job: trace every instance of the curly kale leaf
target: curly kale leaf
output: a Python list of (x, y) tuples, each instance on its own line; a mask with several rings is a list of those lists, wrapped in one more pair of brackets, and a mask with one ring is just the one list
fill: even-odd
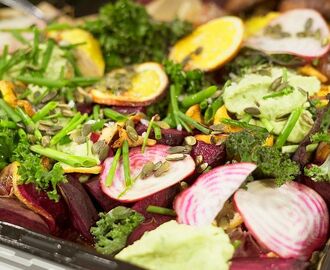
[(126, 246), (127, 239), (130, 234), (140, 223), (144, 221), (144, 217), (140, 214), (132, 209), (121, 206), (119, 206), (106, 213), (100, 213), (100, 220), (96, 222), (96, 227), (92, 227), (91, 230), (92, 235), (95, 237), (96, 243), (96, 250), (103, 254), (114, 254)]
[(110, 3), (101, 8), (97, 20), (86, 22), (84, 27), (89, 31), (100, 41), (105, 58), (108, 70), (114, 68), (136, 63), (151, 61), (161, 62), (165, 58), (168, 53), (169, 47), (175, 43), (179, 39), (192, 31), (192, 24), (183, 21), (177, 20), (170, 22), (157, 22), (152, 19), (143, 6), (133, 2), (132, 0), (119, 0), (114, 3)]
[(325, 181), (329, 182), (330, 180), (330, 155), (329, 155), (323, 164), (319, 166), (314, 164), (309, 168), (307, 167), (304, 168), (304, 172), (306, 176), (310, 177), (312, 180), (317, 182), (321, 181)]
[(290, 157), (286, 154), (281, 153), (281, 151), (274, 147), (264, 146), (265, 140), (267, 136), (267, 133), (248, 131), (244, 131), (236, 133), (230, 134), (229, 138), (226, 141), (226, 148), (228, 157), (236, 160), (256, 163), (257, 169), (253, 174), (259, 178), (270, 178), (274, 179), (278, 185), (281, 185), (288, 181), (294, 180), (300, 172), (298, 164), (290, 159)]
[(15, 132), (12, 131), (14, 130), (6, 129), (2, 128), (1, 130), (0, 128), (0, 170), (10, 163), (11, 157), (16, 145), (16, 136)]

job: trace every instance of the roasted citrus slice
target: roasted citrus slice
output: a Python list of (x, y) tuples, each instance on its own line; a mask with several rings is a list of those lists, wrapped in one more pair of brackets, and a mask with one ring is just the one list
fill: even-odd
[(86, 31), (81, 29), (76, 28), (62, 31), (51, 31), (49, 34), (50, 37), (54, 38), (59, 41), (66, 42), (72, 45), (81, 44), (76, 46), (75, 52), (78, 66), (81, 72), (85, 76), (94, 76), (99, 77), (103, 76), (105, 68), (105, 64), (99, 42), (94, 38), (92, 34)]
[(94, 102), (99, 104), (123, 106), (145, 106), (154, 103), (164, 92), (168, 83), (168, 78), (161, 65), (157, 63), (149, 62), (121, 69), (117, 69), (112, 71), (106, 75), (104, 81), (102, 82), (91, 90), (91, 94)]
[(232, 16), (228, 16), (213, 20), (196, 28), (193, 33), (177, 42), (172, 49), (170, 53), (170, 59), (176, 62), (183, 63), (186, 69), (199, 69), (206, 71), (214, 70), (227, 62), (233, 57), (234, 57), (242, 42), (244, 34), (244, 28), (242, 20), (240, 18)]

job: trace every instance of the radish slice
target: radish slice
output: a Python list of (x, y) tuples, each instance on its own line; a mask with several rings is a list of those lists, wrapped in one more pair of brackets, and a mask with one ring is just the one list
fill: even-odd
[[(282, 29), (282, 32), (289, 33), (291, 36), (280, 38), (275, 38), (270, 35), (265, 35), (264, 29), (256, 35), (249, 38), (246, 42), (246, 46), (269, 53), (284, 53), (297, 55), (306, 58), (316, 58), (326, 54), (329, 49), (329, 42), (325, 43), (327, 39), (329, 40), (330, 32), (326, 22), (319, 13), (311, 9), (296, 9), (284, 13), (270, 22), (269, 26), (281, 25)], [(312, 24), (310, 28), (311, 33), (316, 33), (316, 31), (320, 31), (319, 38), (313, 37), (301, 37), (297, 36), (299, 32), (304, 32), (306, 22), (311, 18)]]
[(174, 208), (177, 214), (177, 219), (179, 223), (198, 226), (209, 225), (211, 224), (221, 209), (228, 198), (238, 189), (248, 176), (256, 167), (256, 165), (252, 163), (236, 163), (234, 164), (230, 164), (218, 167), (200, 176), (192, 186), (177, 196), (174, 203)]
[[(123, 164), (121, 160), (119, 163), (111, 186), (107, 187), (105, 183), (109, 170), (113, 161), (113, 157), (106, 159), (104, 165), (104, 169), (101, 175), (101, 187), (104, 193), (110, 197), (119, 201), (126, 202), (131, 202), (139, 200), (171, 186), (177, 183), (193, 173), (195, 169), (195, 165), (194, 161), (190, 155), (187, 155), (185, 159), (178, 161), (170, 161), (170, 170), (158, 177), (152, 175), (145, 179), (137, 178), (132, 186), (126, 192)], [(141, 152), (141, 148), (135, 148), (131, 149), (129, 155), (131, 176), (133, 178), (140, 174), (143, 167), (148, 161), (155, 163), (160, 161), (164, 162), (168, 152), (169, 146), (161, 145), (156, 145), (152, 147), (148, 147), (144, 153)]]
[(314, 191), (305, 185), (294, 182), (291, 182), (278, 187), (271, 181), (256, 181), (248, 184), (246, 190), (241, 189), (235, 193), (234, 198), (235, 204), (243, 219), (246, 226), (259, 243), (283, 258), (301, 258), (306, 259), (311, 255), (313, 251), (321, 247), (326, 242), (329, 223), (328, 209), (323, 199)]

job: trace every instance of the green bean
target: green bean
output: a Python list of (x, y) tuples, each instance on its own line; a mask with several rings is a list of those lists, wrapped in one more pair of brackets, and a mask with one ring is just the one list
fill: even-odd
[(109, 108), (107, 108), (103, 110), (104, 115), (112, 120), (116, 121), (117, 122), (127, 121), (128, 119), (128, 117), (127, 116), (116, 111)]
[(36, 65), (38, 61), (39, 49), (39, 43), (40, 33), (37, 27), (34, 27), (33, 31), (34, 35), (34, 39), (33, 44), (31, 55), (32, 55), (33, 64), (35, 64)]
[(192, 95), (187, 96), (183, 99), (182, 104), (185, 108), (192, 106), (192, 105), (200, 103), (208, 98), (213, 96), (217, 90), (217, 87), (215, 86), (211, 86), (198, 92)]
[(284, 127), (280, 133), (276, 141), (275, 146), (278, 148), (282, 148), (287, 140), (287, 139), (291, 133), (299, 119), (302, 113), (303, 109), (304, 108), (300, 107), (293, 110)]
[(179, 118), (184, 122), (194, 127), (200, 131), (205, 134), (210, 134), (211, 130), (207, 128), (193, 119), (186, 115), (180, 111), (178, 113)]
[(15, 129), (17, 128), (17, 124), (15, 122), (6, 120), (0, 120), (0, 127), (4, 128)]
[(223, 118), (222, 120), (221, 118), (221, 123), (233, 126), (240, 127), (244, 129), (248, 129), (267, 133), (267, 129), (254, 125), (249, 124), (245, 122), (239, 121), (236, 120)]
[(111, 186), (113, 181), (114, 176), (116, 172), (118, 164), (121, 154), (121, 148), (118, 148), (114, 157), (105, 182), (107, 187)]
[(180, 117), (179, 119), (179, 123), (186, 131), (190, 133), (191, 131), (192, 133), (192, 131), (188, 124), (186, 124)]
[(129, 147), (128, 142), (126, 139), (123, 143), (122, 147), (123, 163), (124, 172), (125, 182), (126, 187), (130, 187), (132, 185), (132, 181), (130, 173), (129, 156)]
[(51, 101), (49, 102), (37, 112), (32, 116), (32, 120), (35, 122), (36, 122), (42, 119), (46, 116), (53, 110), (57, 107), (58, 103), (59, 102)]
[(33, 130), (35, 136), (37, 140), (41, 140), (42, 139), (42, 135), (40, 131), (36, 126), (32, 119), (28, 116), (22, 108), (18, 107), (17, 106), (16, 111), (22, 120), (22, 121), (28, 130), (29, 129)]
[(45, 52), (44, 52), (42, 61), (41, 65), (41, 69), (44, 73), (46, 71), (52, 55), (53, 50), (55, 46), (55, 42), (51, 39), (49, 39), (47, 43), (47, 46)]
[(143, 142), (141, 152), (144, 153), (145, 151), (145, 150), (149, 136), (150, 136), (151, 128), (152, 128), (155, 117), (156, 116), (153, 116), (150, 121), (145, 135), (143, 139)]
[(78, 126), (84, 121), (85, 121), (88, 116), (87, 114), (82, 115), (79, 113), (78, 113), (74, 115), (74, 116), (65, 127), (56, 134), (54, 136), (51, 140), (50, 143), (50, 145), (54, 145), (57, 143), (65, 136), (71, 131), (75, 129)]
[(151, 205), (149, 205), (146, 210), (148, 211), (146, 212), (153, 213), (163, 215), (176, 216), (176, 212), (172, 209), (162, 207)]
[(179, 124), (179, 119), (177, 115), (177, 113), (179, 110), (177, 100), (176, 89), (174, 85), (171, 85), (170, 88), (170, 101), (171, 109), (172, 119), (174, 120), (176, 128)]
[(100, 117), (100, 105), (95, 105), (93, 108), (93, 116), (94, 120), (98, 120)]
[(206, 110), (204, 116), (204, 120), (206, 124), (210, 124), (212, 120), (213, 120), (216, 113), (219, 108), (224, 104), (222, 96), (219, 96)]
[(16, 123), (20, 121), (21, 121), (21, 120), (20, 116), (16, 113), (14, 109), (7, 104), (3, 99), (0, 99), (0, 108), (6, 113), (8, 117), (14, 121)]
[(54, 148), (45, 148), (40, 145), (34, 145), (30, 147), (31, 151), (35, 152), (43, 156), (50, 158), (54, 160), (59, 161), (74, 167), (92, 167), (97, 165), (97, 161), (95, 158), (80, 156), (73, 155), (53, 149)]

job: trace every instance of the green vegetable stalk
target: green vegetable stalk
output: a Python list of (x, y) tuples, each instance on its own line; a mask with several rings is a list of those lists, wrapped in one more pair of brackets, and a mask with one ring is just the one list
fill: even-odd
[(118, 148), (115, 155), (112, 163), (105, 181), (106, 182), (106, 186), (109, 187), (111, 186), (117, 169), (118, 164), (121, 154), (121, 148)]
[(201, 103), (203, 101), (214, 95), (217, 90), (217, 87), (215, 86), (211, 86), (194, 94), (189, 96), (186, 96), (182, 101), (182, 105), (187, 108), (195, 104)]

